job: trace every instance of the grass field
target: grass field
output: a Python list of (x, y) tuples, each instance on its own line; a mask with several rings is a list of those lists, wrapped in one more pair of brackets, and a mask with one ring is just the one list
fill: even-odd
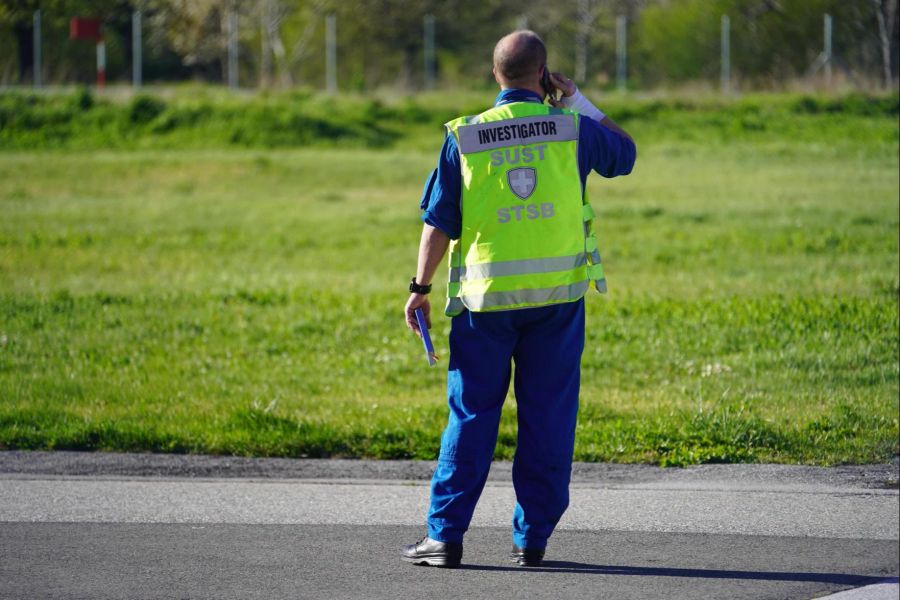
[[(443, 368), (427, 369), (418, 340), (403, 325), (402, 310), (420, 231), (418, 199), (442, 139), (437, 124), (453, 107), (434, 105), (377, 108), (411, 124), (373, 142), (365, 133), (342, 144), (308, 140), (295, 143), (225, 138), (204, 142), (204, 131), (152, 130), (171, 107), (98, 139), (71, 134), (43, 137), (0, 110), (0, 448), (134, 450), (292, 456), (435, 457), (446, 416)], [(695, 105), (614, 100), (603, 106), (636, 136), (640, 155), (632, 177), (589, 183), (611, 294), (590, 297), (576, 459), (668, 464), (763, 461), (827, 464), (886, 461), (898, 452), (898, 133), (895, 97), (874, 103), (774, 96)], [(515, 448), (515, 402), (509, 396), (496, 456), (510, 458)], [(440, 354), (445, 351), (449, 320), (436, 316), (434, 334)], [(487, 96), (465, 98), (465, 106), (491, 102)], [(60, 132), (81, 117), (56, 120)]]

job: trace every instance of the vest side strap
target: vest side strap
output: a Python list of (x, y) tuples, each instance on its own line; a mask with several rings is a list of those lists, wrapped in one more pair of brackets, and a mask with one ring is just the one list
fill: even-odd
[(589, 279), (596, 281), (605, 280), (603, 268), (601, 264), (592, 264), (587, 267), (587, 272)]
[(456, 316), (460, 314), (465, 310), (465, 306), (460, 298), (456, 297), (448, 298), (445, 308), (445, 315), (451, 317)]
[(594, 210), (590, 204), (585, 203), (583, 206), (583, 220), (586, 222), (593, 220), (595, 216)]
[(450, 267), (455, 267), (457, 268), (462, 266), (462, 253), (457, 243), (456, 247), (450, 252), (450, 262), (449, 260)]

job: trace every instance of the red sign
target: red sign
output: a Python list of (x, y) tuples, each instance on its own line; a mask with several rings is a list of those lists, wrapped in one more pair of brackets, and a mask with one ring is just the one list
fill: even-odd
[(97, 19), (77, 17), (73, 17), (70, 21), (70, 40), (84, 39), (97, 40), (101, 39), (101, 20)]

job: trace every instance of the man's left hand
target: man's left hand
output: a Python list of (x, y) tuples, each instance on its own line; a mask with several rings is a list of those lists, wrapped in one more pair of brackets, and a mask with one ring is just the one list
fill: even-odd
[[(562, 97), (569, 97), (575, 94), (577, 87), (574, 82), (561, 73), (557, 72), (551, 72), (550, 77), (552, 84), (562, 93)], [(550, 104), (559, 108), (565, 108), (560, 98), (560, 100), (551, 99)]]

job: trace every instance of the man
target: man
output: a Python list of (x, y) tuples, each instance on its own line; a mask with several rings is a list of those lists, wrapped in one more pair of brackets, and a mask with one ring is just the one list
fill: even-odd
[[(421, 307), (430, 328), (430, 282), (447, 249), (451, 247), (447, 313), (452, 317), (448, 379), (449, 418), (432, 482), (427, 537), (402, 549), (403, 561), (454, 568), (461, 563), (463, 538), (487, 477), (497, 438), (501, 408), (508, 391), (512, 360), (516, 364), (514, 385), (518, 412), (518, 436), (512, 476), (517, 499), (513, 517), (513, 561), (522, 566), (540, 565), (547, 541), (567, 506), (580, 380), (580, 359), (584, 343), (584, 295), (592, 281), (599, 292), (606, 288), (592, 225), (593, 213), (585, 198), (585, 180), (591, 169), (606, 177), (630, 174), (635, 158), (635, 143), (622, 129), (585, 99), (565, 76), (547, 71), (545, 45), (533, 31), (518, 31), (501, 38), (493, 53), (493, 73), (501, 89), (493, 108), (479, 115), (451, 120), (438, 165), (427, 184), (422, 199), (424, 223), (416, 273), (405, 308), (407, 327), (420, 334), (414, 312)], [(553, 98), (554, 87), (564, 94), (560, 101)], [(552, 106), (542, 104), (549, 92)]]

